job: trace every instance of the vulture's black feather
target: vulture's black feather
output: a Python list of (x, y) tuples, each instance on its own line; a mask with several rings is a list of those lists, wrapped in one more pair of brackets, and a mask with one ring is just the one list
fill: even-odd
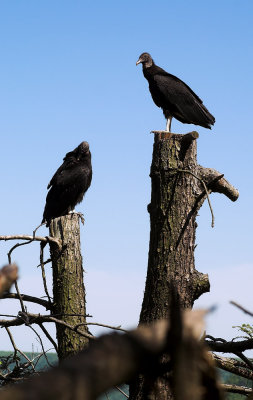
[(167, 130), (170, 130), (171, 119), (174, 117), (178, 120), (184, 123), (199, 125), (203, 127), (211, 129), (211, 125), (214, 125), (215, 119), (209, 112), (203, 104), (202, 100), (192, 91), (192, 89), (181, 80), (175, 76), (167, 72), (155, 64), (149, 53), (142, 53), (136, 64), (142, 63), (144, 76), (149, 81), (149, 89), (153, 100), (157, 106), (162, 108), (165, 118), (168, 120), (167, 125)]
[(52, 178), (47, 188), (50, 189), (47, 195), (45, 208), (44, 210), (42, 223), (46, 222), (48, 227), (53, 218), (59, 217), (65, 215), (74, 209), (75, 206), (82, 201), (84, 195), (91, 183), (92, 175), (91, 156), (88, 143), (84, 141), (76, 148), (65, 156), (62, 164), (58, 169)]

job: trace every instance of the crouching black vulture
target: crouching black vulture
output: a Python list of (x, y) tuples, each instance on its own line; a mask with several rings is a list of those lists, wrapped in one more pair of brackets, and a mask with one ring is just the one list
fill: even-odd
[(65, 215), (72, 211), (76, 205), (82, 201), (85, 193), (90, 186), (92, 177), (91, 154), (89, 150), (89, 144), (84, 141), (72, 151), (66, 154), (61, 165), (52, 178), (47, 188), (50, 189), (47, 195), (45, 208), (44, 210), (42, 223), (46, 222), (46, 226), (49, 226), (52, 219), (58, 217)]
[(164, 70), (155, 64), (149, 53), (142, 53), (135, 65), (142, 63), (144, 77), (149, 81), (149, 88), (153, 101), (157, 106), (162, 108), (164, 116), (167, 120), (166, 131), (170, 132), (172, 116), (183, 123), (199, 125), (203, 127), (211, 129), (211, 125), (215, 124), (215, 119), (209, 112), (203, 104), (202, 100), (194, 93), (190, 87), (185, 84), (182, 80), (173, 75), (168, 73)]

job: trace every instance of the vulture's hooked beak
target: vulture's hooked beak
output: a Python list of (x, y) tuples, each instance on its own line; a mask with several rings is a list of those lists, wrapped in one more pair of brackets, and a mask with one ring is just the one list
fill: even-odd
[(136, 66), (141, 63), (141, 60), (139, 58), (137, 62), (136, 61)]

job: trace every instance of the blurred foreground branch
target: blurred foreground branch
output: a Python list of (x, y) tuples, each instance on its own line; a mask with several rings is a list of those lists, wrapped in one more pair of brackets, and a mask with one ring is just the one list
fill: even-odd
[(13, 283), (17, 280), (18, 276), (18, 269), (16, 265), (17, 264), (11, 264), (4, 266), (0, 271), (0, 294), (1, 298), (4, 292), (9, 290)]
[[(46, 400), (50, 399), (93, 400), (112, 387), (133, 379), (140, 373), (147, 373), (153, 377), (164, 374), (159, 364), (161, 355), (165, 352), (174, 354), (179, 349), (181, 356), (165, 366), (168, 371), (174, 371), (174, 375), (184, 373), (183, 380), (180, 380), (180, 376), (173, 378), (172, 383), (175, 399), (186, 400), (223, 399), (215, 375), (215, 369), (214, 364), (210, 358), (203, 342), (199, 340), (199, 330), (202, 326), (203, 313), (198, 315), (196, 311), (187, 311), (183, 313), (182, 321), (174, 321), (160, 320), (149, 326), (142, 326), (138, 329), (125, 334), (114, 333), (110, 335), (105, 335), (90, 343), (90, 347), (77, 355), (63, 361), (60, 366), (22, 384), (10, 387), (1, 392), (1, 400), (22, 400), (27, 399)], [(187, 370), (183, 366), (189, 348), (193, 357), (188, 357)], [(174, 343), (170, 342), (175, 336), (175, 332), (181, 332)], [(177, 382), (185, 386), (184, 392), (177, 387)]]

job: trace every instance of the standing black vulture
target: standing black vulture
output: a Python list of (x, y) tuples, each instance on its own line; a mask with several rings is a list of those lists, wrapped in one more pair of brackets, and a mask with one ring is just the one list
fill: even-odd
[(149, 89), (153, 100), (157, 106), (162, 108), (164, 116), (167, 120), (166, 131), (170, 132), (172, 116), (173, 117), (184, 123), (199, 125), (203, 127), (211, 129), (211, 125), (214, 125), (215, 119), (209, 112), (203, 104), (202, 100), (181, 80), (175, 76), (167, 72), (155, 64), (149, 53), (142, 53), (135, 65), (142, 63), (144, 77), (149, 81)]
[(42, 223), (47, 222), (46, 226), (49, 226), (52, 219), (58, 217), (65, 215), (72, 211), (76, 205), (81, 202), (85, 193), (90, 186), (92, 177), (91, 154), (89, 150), (89, 144), (84, 141), (72, 151), (66, 154), (63, 160), (64, 161), (52, 178), (47, 188), (50, 189), (47, 195), (45, 208), (44, 210)]

